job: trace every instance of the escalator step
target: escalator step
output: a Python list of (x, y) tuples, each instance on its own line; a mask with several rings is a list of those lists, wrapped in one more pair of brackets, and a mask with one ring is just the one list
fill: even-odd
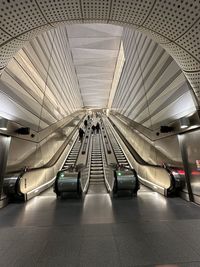
[(104, 177), (104, 175), (102, 174), (90, 174), (90, 179), (103, 179)]
[(99, 171), (95, 170), (91, 170), (90, 174), (91, 172), (91, 175), (100, 175), (104, 173), (102, 169), (102, 172), (101, 170)]
[(90, 180), (90, 184), (97, 185), (104, 184), (104, 181), (103, 180), (99, 182), (91, 181)]
[(99, 166), (91, 166), (91, 170), (95, 170), (93, 171), (98, 170), (103, 170), (103, 166), (102, 164), (102, 168)]

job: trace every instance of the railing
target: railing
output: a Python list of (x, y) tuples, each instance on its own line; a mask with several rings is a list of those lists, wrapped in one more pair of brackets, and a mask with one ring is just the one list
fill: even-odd
[[(89, 186), (90, 172), (91, 155), (92, 151), (92, 143), (91, 145), (92, 139), (90, 138), (91, 134), (91, 132), (88, 136), (87, 147), (87, 152), (86, 167), (85, 165), (81, 171), (81, 186), (84, 193), (86, 193), (88, 189)], [(87, 129), (90, 130), (90, 127)]]

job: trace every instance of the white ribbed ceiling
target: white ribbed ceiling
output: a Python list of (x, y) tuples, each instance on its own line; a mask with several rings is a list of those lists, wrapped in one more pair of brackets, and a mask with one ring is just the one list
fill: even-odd
[(119, 26), (104, 24), (87, 24), (83, 25), (78, 24), (66, 26), (73, 59), (81, 93), (83, 100), (84, 106), (89, 107), (107, 107), (108, 102), (113, 80), (116, 64), (120, 46), (122, 32), (123, 28)]

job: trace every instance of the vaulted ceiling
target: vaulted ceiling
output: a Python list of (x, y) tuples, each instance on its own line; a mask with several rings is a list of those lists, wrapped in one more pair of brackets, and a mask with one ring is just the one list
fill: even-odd
[(81, 25), (77, 24), (75, 25), (66, 26), (73, 60), (79, 84), (80, 91), (82, 96), (84, 106), (89, 107), (107, 107), (112, 86), (120, 45), (123, 27), (104, 24), (91, 24)]
[(96, 0), (92, 1), (84, 0), (72, 0), (68, 1), (64, 0), (28, 0), (24, 1), (20, 0), (11, 1), (9, 0), (5, 1), (1, 0), (0, 3), (0, 74), (7, 65), (8, 62), (24, 44), (26, 41), (30, 40), (41, 33), (56, 27), (64, 23), (101, 23), (112, 24), (131, 27), (146, 34), (165, 48), (178, 64), (183, 71), (192, 86), (198, 100), (200, 101), (200, 45), (199, 40), (200, 18), (200, 0), (189, 1), (181, 0), (143, 0)]

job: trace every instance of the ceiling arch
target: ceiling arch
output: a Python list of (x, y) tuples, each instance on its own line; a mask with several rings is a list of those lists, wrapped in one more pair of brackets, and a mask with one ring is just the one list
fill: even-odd
[(103, 0), (40, 0), (0, 0), (0, 71), (2, 72), (8, 62), (21, 47), (28, 41), (43, 32), (51, 29), (63, 23), (105, 23), (132, 27), (146, 34), (167, 50), (170, 55), (174, 58), (181, 68), (192, 86), (198, 100), (200, 101), (200, 4), (200, 0), (195, 0), (191, 1), (187, 0)]

